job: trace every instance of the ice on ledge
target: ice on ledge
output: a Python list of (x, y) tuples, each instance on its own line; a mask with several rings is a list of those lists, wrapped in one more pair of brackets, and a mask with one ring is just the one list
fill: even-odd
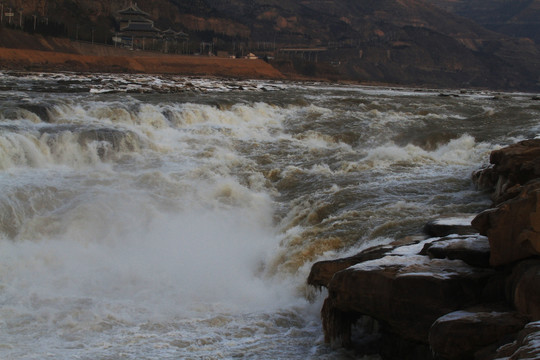
[(349, 269), (356, 271), (383, 271), (387, 270), (396, 272), (396, 277), (415, 276), (420, 276), (431, 277), (444, 280), (462, 276), (470, 275), (475, 273), (475, 269), (460, 260), (438, 259), (430, 259), (429, 257), (420, 255), (404, 256), (389, 255), (382, 258), (364, 262), (350, 267)]
[(525, 326), (524, 330), (530, 333), (523, 339), (523, 342), (519, 348), (512, 354), (508, 357), (501, 357), (494, 360), (509, 360), (513, 359), (530, 360), (536, 360), (540, 358), (540, 321), (530, 323)]
[(471, 251), (484, 252), (490, 252), (490, 247), (489, 242), (487, 237), (480, 235), (474, 236), (460, 236), (448, 237), (442, 240), (438, 241), (433, 244), (431, 248), (449, 248), (453, 249), (458, 248), (467, 249)]

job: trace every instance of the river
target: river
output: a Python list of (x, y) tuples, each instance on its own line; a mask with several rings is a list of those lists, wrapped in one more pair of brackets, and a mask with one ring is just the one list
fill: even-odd
[(0, 73), (0, 359), (353, 359), (356, 354), (324, 345), (319, 311), (325, 294), (305, 285), (312, 262), (352, 254), (363, 248), (420, 233), (425, 222), (442, 214), (480, 211), (489, 205), (488, 196), (471, 185), (470, 173), (487, 162), (491, 150), (540, 133), (540, 103), (532, 94), (412, 89), (265, 81), (241, 81), (136, 75)]

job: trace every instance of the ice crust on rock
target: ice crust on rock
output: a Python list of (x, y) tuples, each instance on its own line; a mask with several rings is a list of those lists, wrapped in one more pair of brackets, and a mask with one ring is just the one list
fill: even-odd
[(350, 268), (355, 271), (383, 271), (387, 269), (396, 268), (396, 277), (411, 276), (418, 276), (431, 277), (439, 279), (448, 279), (460, 276), (473, 275), (474, 269), (461, 260), (435, 259), (420, 255), (398, 256), (390, 255), (379, 259), (369, 261), (355, 265)]

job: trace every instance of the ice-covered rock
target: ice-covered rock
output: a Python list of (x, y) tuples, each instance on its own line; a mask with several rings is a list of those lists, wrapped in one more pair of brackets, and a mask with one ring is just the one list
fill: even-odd
[(428, 236), (435, 237), (440, 237), (454, 234), (463, 235), (474, 234), (478, 232), (471, 226), (471, 222), (477, 214), (450, 214), (448, 215), (444, 215), (436, 219), (429, 221), (424, 227), (424, 231)]
[(317, 287), (326, 287), (336, 272), (343, 270), (358, 263), (379, 258), (391, 251), (394, 247), (387, 245), (383, 245), (370, 248), (365, 250), (360, 253), (353, 256), (335, 260), (319, 261), (312, 266), (308, 279), (308, 284)]
[(507, 341), (512, 338), (511, 336), (521, 330), (528, 321), (526, 317), (510, 309), (491, 309), (487, 307), (483, 307), (452, 312), (437, 319), (431, 328), (429, 334), (429, 338), (430, 346), (437, 358), (446, 360), (469, 359), (473, 359), (476, 352), (489, 345)]
[(527, 324), (523, 330), (519, 334), (517, 340), (499, 348), (495, 357), (496, 360), (535, 360), (540, 359), (540, 321)]
[(472, 267), (460, 260), (432, 259), (426, 256), (392, 254), (381, 258), (360, 263), (335, 273), (328, 285), (329, 295), (325, 303), (323, 319), (327, 340), (331, 342), (338, 339), (347, 345), (349, 333), (344, 330), (349, 322), (360, 315), (368, 315), (380, 321), (384, 331), (398, 334), (405, 339), (427, 344), (429, 330), (434, 321), (441, 316), (455, 310), (476, 304), (483, 301), (483, 292), (491, 277), (495, 274), (493, 270)]
[(444, 258), (461, 260), (472, 266), (483, 267), (489, 267), (490, 248), (488, 238), (477, 234), (475, 235), (453, 235), (434, 241), (427, 243), (421, 253), (421, 254), (430, 256), (432, 258), (437, 258), (444, 259)]

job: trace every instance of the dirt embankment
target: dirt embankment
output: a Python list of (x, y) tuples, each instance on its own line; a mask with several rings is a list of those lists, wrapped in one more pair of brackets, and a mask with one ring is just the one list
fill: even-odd
[(267, 63), (261, 60), (234, 59), (200, 56), (187, 56), (137, 52), (107, 46), (75, 43), (67, 39), (53, 39), (34, 36), (0, 27), (0, 69), (31, 71), (62, 71), (85, 72), (115, 72), (138, 73), (171, 74), (202, 76), (216, 76), (261, 79), (283, 79), (284, 75)]

